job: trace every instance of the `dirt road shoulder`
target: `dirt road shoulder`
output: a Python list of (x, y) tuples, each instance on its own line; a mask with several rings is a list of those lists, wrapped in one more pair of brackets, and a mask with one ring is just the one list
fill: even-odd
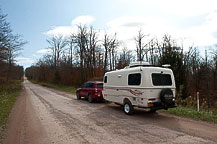
[(26, 91), (24, 87), (24, 89), (21, 93), (20, 96), (18, 96), (16, 101), (13, 107), (9, 117), (8, 126), (7, 130), (5, 132), (5, 138), (3, 141), (3, 143), (8, 144), (14, 144), (37, 143), (38, 139), (43, 139), (43, 137), (40, 137), (46, 135), (44, 130), (42, 126), (41, 125), (40, 121), (35, 113), (35, 111), (31, 104), (31, 101), (30, 101)]

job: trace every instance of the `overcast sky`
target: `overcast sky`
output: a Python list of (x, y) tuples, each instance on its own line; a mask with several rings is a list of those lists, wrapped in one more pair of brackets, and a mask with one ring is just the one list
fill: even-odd
[(187, 49), (189, 46), (208, 47), (217, 43), (217, 0), (1, 0), (0, 5), (3, 13), (8, 14), (7, 21), (10, 22), (11, 26), (15, 33), (23, 35), (23, 38), (28, 41), (24, 48), (21, 55), (17, 58), (18, 64), (28, 67), (39, 59), (42, 55), (46, 53), (48, 45), (46, 39), (53, 35), (60, 34), (67, 36), (68, 35), (75, 30), (76, 24), (84, 24), (91, 25), (102, 34), (105, 31), (111, 34), (117, 33), (117, 37), (122, 43), (122, 47), (128, 47), (128, 49), (135, 49), (135, 43), (133, 40), (139, 29), (142, 29), (144, 33), (149, 35), (150, 38), (162, 38), (162, 35), (166, 33), (170, 35)]

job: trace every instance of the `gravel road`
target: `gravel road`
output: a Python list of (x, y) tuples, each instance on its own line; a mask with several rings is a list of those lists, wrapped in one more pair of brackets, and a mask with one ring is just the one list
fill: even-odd
[(178, 117), (163, 113), (157, 112), (152, 114), (140, 109), (136, 109), (135, 115), (131, 116), (125, 115), (120, 106), (114, 104), (104, 103), (95, 103), (91, 104), (84, 100), (76, 100), (75, 95), (40, 86), (32, 83), (25, 79), (24, 84), (24, 89), (21, 95), (18, 97), (9, 119), (9, 125), (5, 135), (4, 143), (11, 144), (78, 144), (82, 143), (89, 144), (87, 143), (98, 144), (125, 144), (164, 143), (178, 143), (190, 144), (201, 143), (206, 143), (208, 144), (217, 143), (217, 125), (199, 121), (195, 121), (190, 119)]

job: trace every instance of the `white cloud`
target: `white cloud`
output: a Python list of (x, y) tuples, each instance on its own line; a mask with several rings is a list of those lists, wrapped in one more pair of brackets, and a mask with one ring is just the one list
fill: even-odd
[(45, 34), (51, 36), (59, 35), (68, 36), (74, 32), (76, 28), (75, 26), (57, 26), (59, 27), (54, 27), (54, 28), (44, 33)]
[(165, 21), (160, 17), (154, 17), (148, 16), (150, 17), (144, 16), (138, 16), (134, 17), (132, 16), (128, 17), (124, 16), (126, 17), (120, 17), (115, 19), (111, 21), (106, 24), (108, 27), (108, 33), (115, 33), (116, 31), (119, 41), (120, 39), (123, 43), (121, 44), (125, 47), (127, 47), (130, 49), (135, 49), (136, 45), (134, 40), (137, 35), (139, 30), (142, 30), (145, 35), (147, 35), (144, 40), (148, 43), (153, 37), (162, 37), (163, 35), (164, 34), (170, 31), (174, 31), (174, 28)]
[(143, 18), (145, 17), (137, 16), (133, 16), (129, 17), (125, 16), (123, 17), (121, 17), (114, 19), (106, 24), (107, 26), (115, 28), (123, 26), (121, 27), (142, 27), (146, 24), (145, 23)]
[(43, 33), (50, 36), (61, 35), (65, 36), (69, 36), (73, 33), (76, 32), (77, 28), (77, 25), (84, 25), (88, 24), (86, 25), (90, 24), (95, 21), (95, 18), (93, 16), (89, 16), (88, 15), (84, 16), (79, 16), (72, 20), (72, 25), (70, 26), (56, 26), (54, 27), (50, 30), (46, 32)]
[(208, 13), (216, 9), (216, 8), (217, 3), (216, 0), (134, 0), (135, 3), (139, 3), (137, 4), (140, 5), (147, 7), (146, 8), (154, 9), (158, 11), (159, 12), (163, 12), (169, 15), (184, 16), (197, 16), (206, 13)]
[(35, 62), (33, 59), (25, 57), (17, 57), (16, 60), (18, 64), (23, 64), (23, 65), (27, 64), (31, 64)]
[(18, 57), (14, 60), (16, 60), (16, 64), (21, 65), (25, 68), (24, 69), (31, 66), (32, 64), (36, 62), (37, 61), (31, 58), (25, 57)]
[(51, 53), (51, 50), (49, 49), (41, 49), (36, 52), (36, 53), (40, 54), (44, 54)]
[(193, 25), (189, 25), (191, 24), (191, 19), (189, 17), (184, 17), (183, 20), (188, 19), (190, 19), (188, 22), (190, 24), (188, 25), (184, 28), (177, 25), (175, 24), (177, 23), (172, 23), (163, 17), (153, 16), (152, 17), (148, 16), (125, 17), (121, 17), (114, 19), (111, 21), (107, 23), (108, 29), (108, 31), (113, 32), (117, 32), (120, 40), (124, 41), (125, 45), (127, 45), (130, 49), (131, 47), (135, 48), (135, 43), (132, 39), (138, 34), (138, 30), (141, 29), (145, 33), (143, 34), (148, 34), (151, 36), (148, 38), (147, 36), (146, 41), (150, 41), (148, 39), (153, 37), (162, 38), (162, 36), (166, 33), (167, 33), (172, 36), (172, 38), (176, 39), (179, 44), (183, 44), (185, 48), (187, 48), (192, 45), (197, 46), (201, 46), (212, 45), (216, 43), (217, 43), (217, 37), (214, 37), (214, 33), (217, 32), (217, 12), (213, 11), (208, 14), (201, 16), (201, 20), (203, 21), (195, 26)]
[(81, 25), (90, 24), (95, 21), (95, 18), (93, 16), (85, 15), (83, 16), (79, 16), (72, 20), (72, 25), (78, 25), (83, 24)]
[[(217, 7), (214, 0), (208, 0), (204, 1), (200, 0), (194, 1), (196, 0), (184, 0), (180, 1), (172, 0), (152, 0), (154, 1), (146, 0), (135, 0), (135, 4), (143, 6), (144, 4), (144, 9), (148, 7), (148, 8), (156, 10), (154, 12), (147, 15), (133, 16), (124, 16), (118, 17), (112, 20), (107, 22), (104, 27), (106, 27), (105, 31), (110, 35), (116, 33), (119, 41), (123, 42), (123, 46), (125, 46), (131, 49), (135, 49), (135, 43), (134, 39), (138, 33), (141, 28), (145, 35), (146, 34), (151, 36), (145, 38), (147, 42), (154, 37), (161, 39), (164, 34), (167, 33), (177, 40), (179, 44), (183, 43), (186, 48), (193, 45), (196, 46), (201, 46), (212, 45), (217, 43), (217, 35), (216, 37), (217, 29)], [(72, 26), (63, 26), (55, 27), (44, 34), (51, 35), (59, 35), (68, 36), (72, 33), (76, 32), (77, 28), (76, 24), (89, 24), (95, 21), (95, 18), (91, 16), (79, 16), (72, 20)], [(103, 38), (104, 30), (99, 30), (99, 38)]]

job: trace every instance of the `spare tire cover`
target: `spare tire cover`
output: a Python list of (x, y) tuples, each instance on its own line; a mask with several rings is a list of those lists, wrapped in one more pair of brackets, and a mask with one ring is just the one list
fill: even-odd
[(175, 102), (173, 102), (173, 97), (174, 99), (173, 93), (171, 89), (163, 89), (160, 94), (160, 98), (163, 104), (166, 105), (171, 105)]

